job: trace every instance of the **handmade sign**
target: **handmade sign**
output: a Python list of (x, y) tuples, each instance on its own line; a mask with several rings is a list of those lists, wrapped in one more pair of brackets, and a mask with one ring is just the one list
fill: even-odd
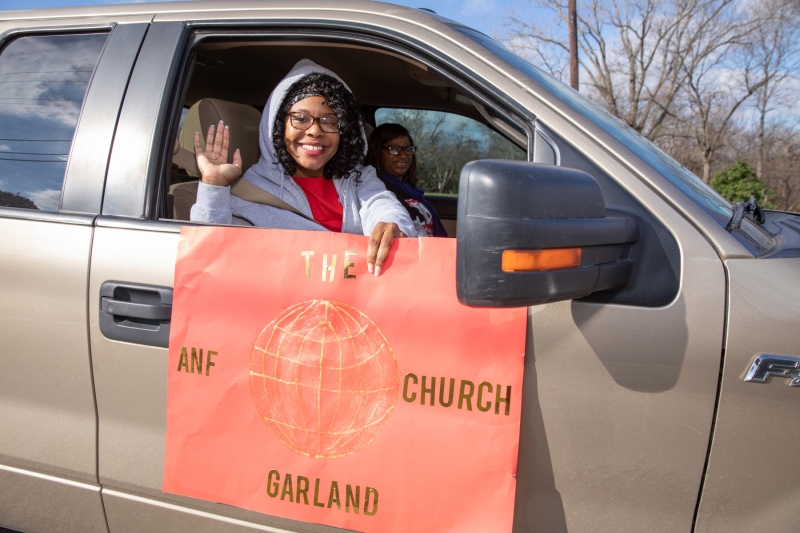
[(367, 237), (342, 234), (243, 228), (183, 227), (176, 266), (169, 357), (166, 458), (163, 491), (229, 504), (277, 516), (367, 532), (511, 531), (520, 420), (526, 309), (471, 309), (458, 303), (455, 290), (455, 239), (398, 239), (380, 278), (366, 272)]

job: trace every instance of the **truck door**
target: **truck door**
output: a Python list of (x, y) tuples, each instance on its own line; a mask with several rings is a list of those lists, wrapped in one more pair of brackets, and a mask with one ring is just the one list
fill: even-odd
[[(97, 220), (92, 247), (89, 299), (90, 334), (99, 426), (98, 437), (98, 473), (110, 532), (172, 531), (283, 531), (288, 521), (209, 502), (168, 495), (161, 492), (164, 465), (167, 381), (167, 350), (169, 315), (157, 315), (170, 305), (180, 225), (146, 219), (153, 211), (154, 188), (165, 158), (158, 150), (164, 132), (171, 128), (166, 113), (171, 109), (174, 74), (183, 63), (188, 28), (181, 22), (154, 22), (149, 28), (130, 79), (109, 164), (102, 214)], [(296, 526), (295, 531), (322, 531), (331, 529)], [(108, 305), (122, 306), (121, 310), (110, 310)]]
[(89, 24), (62, 23), (45, 27), (40, 20), (4, 22), (0, 29), (0, 92), (0, 235), (0, 337), (3, 341), (0, 367), (0, 526), (26, 531), (107, 532), (96, 471), (96, 418), (87, 330), (86, 297), (94, 218), (99, 212), (107, 156), (124, 90), (146, 24), (93, 21)]

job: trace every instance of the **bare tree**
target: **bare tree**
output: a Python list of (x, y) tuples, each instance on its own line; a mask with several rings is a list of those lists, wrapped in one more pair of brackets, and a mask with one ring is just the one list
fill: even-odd
[[(731, 164), (739, 157), (746, 156), (762, 179), (776, 192), (775, 203), (785, 208), (800, 208), (800, 179), (793, 176), (800, 144), (798, 123), (789, 124), (791, 113), (776, 113), (777, 109), (796, 109), (797, 72), (800, 66), (800, 0), (766, 0), (759, 2), (740, 0), (578, 0), (578, 32), (583, 92), (632, 128), (659, 145), (708, 183), (714, 171)], [(520, 13), (509, 14), (502, 39), (511, 48), (567, 82), (569, 50), (567, 27), (569, 13), (567, 0), (528, 0), (529, 5), (538, 7), (536, 18)]]
[[(786, 82), (798, 65), (797, 22), (796, 0), (768, 0), (746, 9), (742, 8), (740, 17), (748, 20), (747, 31), (739, 33), (737, 39), (713, 55), (707, 55), (699, 59), (693, 58), (683, 65), (688, 112), (681, 119), (693, 134), (701, 162), (701, 178), (707, 183), (711, 177), (713, 159), (731, 133), (730, 128), (736, 114), (748, 100), (755, 99), (758, 119), (756, 174), (764, 179), (766, 154), (765, 138), (767, 114), (776, 108), (776, 101)], [(741, 124), (740, 130), (750, 130), (746, 124)]]
[[(657, 138), (665, 121), (675, 114), (675, 107), (689, 75), (703, 62), (721, 55), (753, 30), (753, 22), (740, 15), (734, 0), (589, 0), (578, 8), (578, 28), (584, 83), (590, 90), (589, 95), (601, 101), (606, 109), (652, 141)], [(551, 12), (551, 19), (538, 21), (518, 13), (509, 15), (504, 40), (514, 50), (529, 56), (563, 79), (565, 56), (569, 51), (568, 38), (560, 28), (566, 27), (568, 16), (567, 4), (562, 0), (533, 0), (537, 6)]]
[(755, 31), (751, 45), (753, 49), (752, 54), (758, 58), (763, 84), (756, 92), (756, 107), (758, 114), (758, 153), (755, 166), (757, 175), (763, 178), (766, 170), (766, 144), (765, 140), (767, 115), (788, 103), (792, 97), (785, 94), (786, 83), (800, 66), (800, 42), (800, 29), (798, 25), (800, 11), (797, 0), (766, 0), (755, 8), (762, 22)]
[(756, 91), (763, 87), (766, 82), (757, 64), (757, 59), (750, 54), (741, 66), (733, 64), (723, 69), (724, 55), (714, 57), (709, 57), (690, 66), (685, 66), (686, 74), (686, 89), (689, 111), (683, 119), (693, 134), (702, 164), (701, 179), (708, 184), (711, 177), (713, 159), (716, 152), (725, 141), (725, 136), (734, 114)]
[(797, 211), (800, 207), (800, 135), (797, 128), (783, 123), (766, 127), (764, 138), (764, 147), (766, 155), (770, 163), (770, 170), (763, 178), (767, 186), (771, 190), (773, 195), (769, 200), (780, 209), (787, 211)]

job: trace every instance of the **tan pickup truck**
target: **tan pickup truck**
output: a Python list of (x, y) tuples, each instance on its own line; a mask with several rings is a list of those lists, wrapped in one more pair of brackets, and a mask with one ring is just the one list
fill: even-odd
[[(529, 306), (514, 532), (799, 532), (800, 471), (793, 461), (800, 438), (800, 216), (725, 201), (666, 155), (578, 94), (481, 33), (430, 13), (366, 0), (210, 1), (0, 12), (0, 341), (0, 527), (23, 532), (306, 532), (335, 530), (163, 492), (168, 340), (174, 266), (180, 226), (187, 223), (194, 179), (179, 162), (185, 120), (207, 123), (225, 116), (249, 165), (258, 157), (252, 129), (273, 86), (299, 59), (308, 58), (336, 72), (353, 88), (368, 126), (402, 117), (450, 124), (444, 135), (465, 134), (482, 152), (475, 163), (457, 162), (458, 194), (429, 194), (450, 235), (458, 239), (458, 295), (465, 305)], [(581, 249), (580, 264), (549, 271), (505, 272), (499, 266), (504, 250)], [(420, 161), (437, 162), (420, 139)]]

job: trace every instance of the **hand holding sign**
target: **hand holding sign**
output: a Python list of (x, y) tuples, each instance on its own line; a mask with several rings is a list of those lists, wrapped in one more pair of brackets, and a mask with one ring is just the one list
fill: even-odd
[(396, 223), (391, 223), (379, 222), (375, 227), (372, 232), (369, 239), (367, 251), (367, 264), (369, 273), (374, 273), (375, 277), (379, 276), (389, 254), (392, 244), (396, 238), (403, 237), (408, 237), (398, 227)]

